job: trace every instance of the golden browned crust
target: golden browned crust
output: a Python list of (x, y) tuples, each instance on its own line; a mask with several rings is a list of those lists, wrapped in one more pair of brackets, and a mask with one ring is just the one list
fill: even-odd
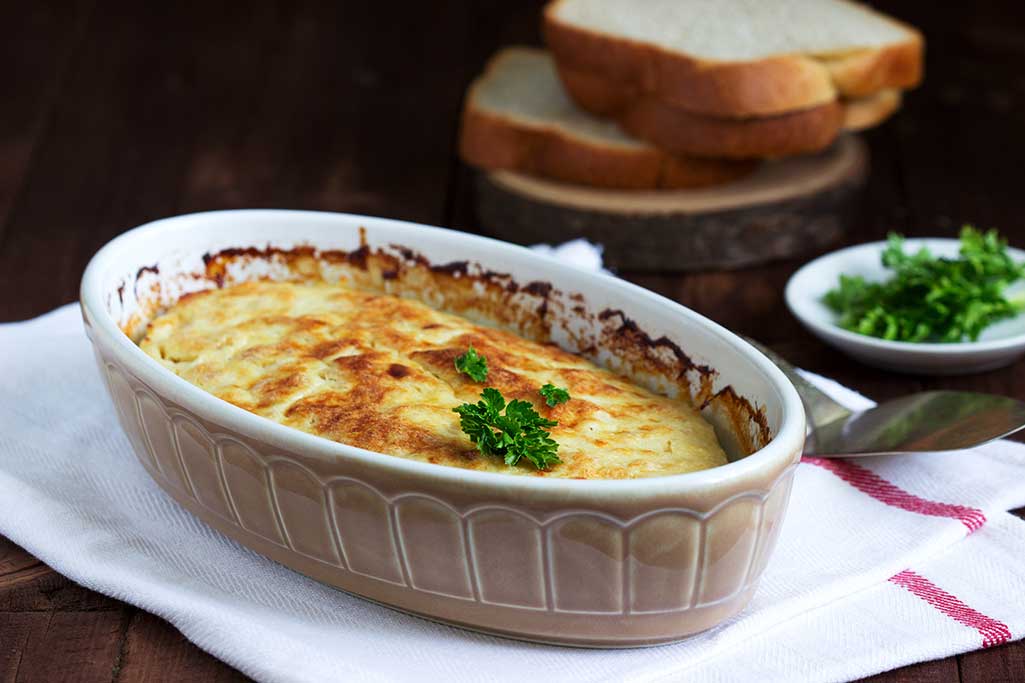
[(621, 120), (623, 127), (632, 134), (671, 151), (714, 157), (741, 159), (782, 157), (816, 152), (826, 148), (837, 138), (843, 119), (843, 108), (836, 102), (793, 113), (742, 122), (726, 122), (710, 117), (692, 114), (663, 104), (653, 98), (643, 98), (623, 114)]
[(459, 144), (460, 157), (468, 164), (490, 170), (511, 170), (562, 181), (595, 187), (625, 189), (675, 189), (700, 187), (724, 183), (748, 175), (757, 165), (751, 162), (705, 159), (675, 156), (643, 144), (633, 147), (606, 145), (569, 135), (558, 128), (527, 125), (519, 121), (474, 107), (472, 91), (463, 112)]
[(459, 148), (461, 157), (467, 164), (490, 170), (513, 170), (536, 176), (595, 187), (625, 189), (675, 189), (701, 187), (728, 182), (749, 174), (756, 166), (754, 162), (705, 159), (670, 155), (648, 145), (633, 149), (590, 143), (586, 140), (569, 136), (558, 130), (524, 126), (513, 120), (469, 107), (464, 111)]
[(909, 89), (918, 86), (923, 78), (924, 60), (924, 39), (915, 29), (905, 26), (914, 36), (909, 42), (892, 46), (879, 50), (865, 50), (834, 57), (823, 57), (822, 61), (827, 67), (839, 92), (846, 98), (862, 98), (891, 89)]
[(921, 80), (923, 41), (919, 32), (908, 26), (911, 37), (908, 42), (844, 55), (783, 55), (745, 62), (715, 62), (697, 59), (655, 46), (602, 34), (566, 24), (556, 17), (556, 9), (562, 0), (557, 0), (546, 6), (543, 17), (543, 30), (547, 44), (560, 67), (588, 72), (619, 83), (627, 83), (638, 92), (649, 94), (675, 106), (696, 113), (728, 118), (741, 118), (776, 115), (826, 104), (843, 96), (861, 97), (884, 89), (913, 87)]
[(844, 116), (843, 129), (849, 131), (861, 131), (878, 125), (898, 111), (902, 102), (902, 92), (897, 90), (885, 90), (871, 96), (844, 101)]
[[(511, 333), (478, 325), (411, 300), (336, 285), (277, 282), (250, 282), (188, 296), (151, 323), (140, 347), (154, 359), (192, 383), (240, 407), (298, 429), (369, 450), (438, 464), (495, 472), (577, 478), (628, 478), (680, 473), (725, 463), (725, 457), (710, 427), (687, 401), (659, 396), (554, 345), (533, 342)], [(507, 468), (498, 457), (480, 455), (460, 428), (453, 406), (476, 401), (484, 386), (496, 387), (506, 398), (530, 401), (543, 416), (559, 421), (551, 435), (559, 441), (563, 463), (544, 473), (529, 466)], [(476, 383), (454, 369), (454, 359), (471, 345), (488, 358), (487, 384)], [(550, 409), (537, 392), (547, 381), (567, 388), (573, 399)]]
[(559, 74), (569, 94), (579, 106), (591, 112), (615, 117), (626, 131), (673, 154), (732, 159), (770, 158), (815, 152), (829, 146), (840, 132), (844, 116), (843, 107), (834, 101), (812, 108), (780, 115), (743, 119), (729, 119), (697, 114), (654, 97), (641, 94), (609, 79), (559, 65)]
[(829, 147), (838, 133), (844, 118), (844, 110), (836, 102), (795, 113), (761, 118), (740, 123), (693, 114), (663, 104), (653, 97), (643, 97), (619, 117), (624, 129), (662, 148), (682, 154), (684, 150), (695, 155), (733, 159), (770, 158), (814, 153)]

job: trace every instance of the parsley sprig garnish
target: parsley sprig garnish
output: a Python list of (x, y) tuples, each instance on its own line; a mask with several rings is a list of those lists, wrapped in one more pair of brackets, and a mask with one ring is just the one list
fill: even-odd
[(453, 409), (459, 414), (461, 427), (482, 454), (502, 456), (506, 465), (514, 466), (524, 457), (542, 471), (561, 461), (557, 454), (558, 444), (544, 428), (557, 426), (558, 422), (542, 418), (528, 401), (512, 400), (507, 404), (502, 394), (496, 389), (489, 387), (481, 391), (480, 400), (475, 404), (465, 403)]
[[(507, 401), (498, 389), (488, 387), (483, 389), (477, 404), (465, 403), (453, 409), (460, 417), (460, 426), (481, 454), (501, 456), (507, 465), (513, 466), (525, 458), (541, 471), (561, 462), (557, 454), (558, 444), (545, 428), (557, 426), (558, 422), (541, 417), (530, 402), (522, 400)], [(485, 381), (488, 373), (487, 360), (470, 345), (467, 352), (455, 358), (455, 368), (478, 382)], [(547, 382), (539, 391), (549, 407), (553, 407), (570, 399), (569, 392)]]
[(910, 255), (904, 252), (904, 239), (898, 235), (890, 233), (887, 246), (882, 255), (882, 264), (894, 272), (893, 277), (883, 282), (869, 282), (860, 276), (840, 275), (838, 287), (824, 295), (823, 302), (839, 316), (838, 324), (848, 330), (889, 340), (912, 342), (957, 342), (965, 339), (976, 340), (984, 329), (995, 322), (1018, 315), (1025, 302), (1005, 298), (1005, 287), (1025, 276), (1025, 267), (1013, 260), (1007, 252), (1006, 243), (994, 229), (984, 233), (966, 225), (960, 233), (961, 246), (958, 258), (936, 258), (926, 248)]
[(486, 380), (488, 372), (488, 368), (486, 358), (480, 354), (470, 345), (467, 352), (455, 358), (455, 366), (458, 371), (466, 374), (472, 379), (477, 382), (482, 382)]
[(556, 386), (550, 383), (546, 383), (539, 391), (540, 395), (545, 399), (546, 403), (550, 408), (566, 402), (570, 400), (570, 396), (567, 390)]

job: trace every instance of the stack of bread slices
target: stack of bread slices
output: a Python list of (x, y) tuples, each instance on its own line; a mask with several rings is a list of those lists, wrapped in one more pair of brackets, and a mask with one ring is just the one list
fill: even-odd
[(844, 130), (861, 130), (881, 123), (900, 107), (903, 90), (915, 86), (922, 77), (923, 39), (917, 30), (860, 4), (843, 0), (555, 0), (544, 9), (543, 26), (548, 49), (508, 47), (494, 56), (466, 95), (459, 150), (466, 163), (488, 170), (507, 170), (594, 188), (678, 189), (723, 184), (750, 174), (762, 160), (810, 154), (828, 148)]

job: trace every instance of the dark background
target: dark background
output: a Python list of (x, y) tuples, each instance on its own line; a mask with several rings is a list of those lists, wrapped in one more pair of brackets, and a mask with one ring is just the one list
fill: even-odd
[[(78, 280), (89, 257), (112, 236), (148, 220), (183, 212), (238, 207), (302, 208), (365, 213), (475, 230), (469, 174), (453, 156), (463, 89), (493, 51), (508, 43), (539, 43), (539, 1), (366, 2), (336, 0), (238, 3), (118, 0), (0, 3), (0, 321), (28, 318), (77, 299)], [(879, 239), (892, 229), (913, 236), (954, 235), (963, 222), (998, 228), (1017, 246), (1025, 246), (1025, 9), (1020, 0), (981, 3), (908, 1), (874, 4), (921, 28), (927, 39), (926, 79), (896, 118), (866, 135), (872, 152), (871, 175), (848, 243)], [(206, 677), (233, 680), (239, 675), (187, 643), (167, 624), (134, 608), (79, 588), (0, 537), (0, 680), (152, 680)], [(880, 399), (932, 386), (989, 391), (1025, 398), (1025, 364), (972, 377), (938, 379), (900, 376), (865, 368), (824, 347), (801, 329), (782, 305), (781, 288), (800, 260), (733, 272), (621, 274), (770, 345), (793, 361)], [(1019, 643), (884, 674), (879, 681), (1025, 681), (1025, 647)]]

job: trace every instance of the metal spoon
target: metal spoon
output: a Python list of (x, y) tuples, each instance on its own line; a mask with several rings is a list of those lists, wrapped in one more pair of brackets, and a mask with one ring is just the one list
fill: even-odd
[(798, 374), (793, 366), (776, 354), (759, 343), (747, 340), (779, 367), (795, 386), (806, 408), (810, 430), (805, 447), (805, 454), (827, 457), (861, 457), (903, 453), (948, 451), (974, 447), (1011, 434), (1025, 427), (1025, 403), (1007, 397), (971, 392), (949, 391), (933, 391), (921, 392), (881, 403), (870, 409), (854, 412), (838, 403)]

